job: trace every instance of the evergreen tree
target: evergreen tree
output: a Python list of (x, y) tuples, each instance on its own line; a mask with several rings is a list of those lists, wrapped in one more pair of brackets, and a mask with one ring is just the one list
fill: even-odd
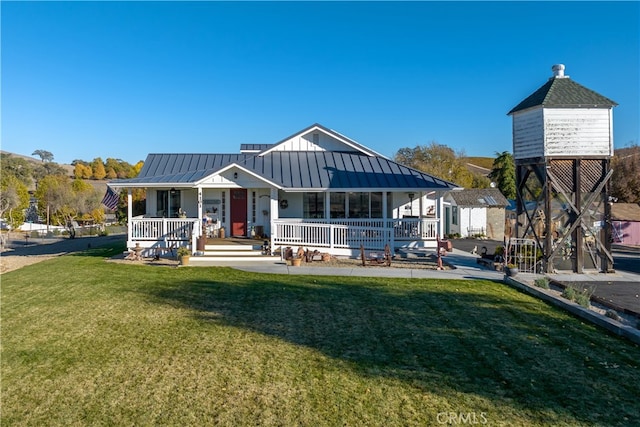
[(515, 164), (512, 154), (506, 150), (501, 153), (496, 153), (496, 159), (494, 160), (492, 170), (489, 176), (507, 199), (516, 199), (516, 187)]

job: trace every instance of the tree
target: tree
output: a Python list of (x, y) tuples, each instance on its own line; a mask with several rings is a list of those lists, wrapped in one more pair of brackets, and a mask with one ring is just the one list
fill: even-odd
[(68, 177), (60, 175), (51, 175), (45, 177), (40, 181), (35, 195), (38, 200), (38, 205), (40, 212), (45, 213), (48, 206), (50, 213), (50, 219), (54, 224), (64, 226), (68, 228), (71, 236), (75, 235), (72, 224), (74, 220), (83, 214), (92, 212), (94, 209), (99, 208), (100, 198), (92, 186), (86, 182), (78, 179), (71, 181)]
[(48, 163), (39, 164), (34, 168), (33, 173), (33, 179), (37, 182), (41, 181), (44, 177), (54, 175), (67, 176), (67, 171), (62, 167), (56, 163), (52, 162), (46, 162)]
[(32, 177), (33, 169), (30, 162), (21, 157), (15, 157), (10, 154), (4, 153), (0, 153), (0, 165), (1, 175), (4, 176), (8, 174), (15, 176), (20, 181), (27, 186), (32, 183)]
[(24, 212), (29, 206), (29, 194), (26, 186), (15, 176), (11, 174), (3, 174), (0, 180), (0, 218), (5, 218), (10, 225), (15, 228), (21, 225), (24, 221)]
[(629, 147), (617, 150), (612, 160), (612, 166), (613, 172), (611, 180), (611, 188), (610, 190), (611, 196), (617, 198), (618, 202), (631, 203), (640, 203), (640, 146), (634, 143)]
[(508, 199), (516, 199), (516, 187), (515, 164), (512, 154), (506, 150), (501, 153), (496, 153), (496, 159), (494, 160), (492, 169), (488, 177), (492, 179), (503, 194)]
[(54, 157), (52, 153), (48, 151), (40, 149), (33, 151), (32, 155), (40, 157), (43, 163), (48, 162), (52, 162)]
[(395, 161), (402, 164), (424, 172), (447, 181), (453, 182), (462, 187), (471, 187), (473, 180), (473, 176), (467, 168), (462, 158), (465, 157), (463, 152), (456, 153), (450, 147), (434, 142), (427, 146), (417, 146), (414, 148), (400, 148), (394, 157)]
[(91, 164), (91, 168), (93, 172), (93, 178), (97, 180), (103, 180), (106, 175), (105, 167), (100, 157), (98, 157), (93, 160)]

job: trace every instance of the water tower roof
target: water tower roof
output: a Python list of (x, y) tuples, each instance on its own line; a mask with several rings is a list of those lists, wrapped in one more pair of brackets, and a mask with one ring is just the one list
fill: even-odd
[(575, 82), (568, 77), (560, 76), (562, 77), (552, 77), (547, 82), (528, 97), (521, 102), (508, 113), (508, 116), (516, 112), (538, 106), (557, 108), (610, 108), (619, 104)]

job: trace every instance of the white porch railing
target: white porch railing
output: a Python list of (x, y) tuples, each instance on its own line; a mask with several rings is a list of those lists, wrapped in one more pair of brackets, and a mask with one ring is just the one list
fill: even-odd
[(165, 248), (188, 245), (194, 248), (197, 237), (201, 235), (201, 227), (198, 218), (131, 218), (128, 233), (128, 246), (133, 247), (137, 242), (142, 248), (161, 247)]
[(393, 247), (396, 242), (436, 241), (439, 221), (438, 219), (425, 218), (409, 218), (405, 219), (281, 219), (273, 220), (272, 246), (302, 246), (318, 248), (359, 250), (360, 245), (369, 250), (383, 250), (387, 242)]

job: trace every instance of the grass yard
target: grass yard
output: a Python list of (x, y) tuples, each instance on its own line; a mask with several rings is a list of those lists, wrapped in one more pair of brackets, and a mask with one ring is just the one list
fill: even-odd
[(224, 268), (169, 268), (107, 263), (104, 259), (124, 250), (118, 246), (50, 260), (2, 275), (1, 316), (1, 357), (2, 425), (236, 425), (368, 426), (474, 424), (515, 426), (640, 425), (640, 348), (500, 284), (487, 281), (461, 281), (293, 276), (251, 274)]

